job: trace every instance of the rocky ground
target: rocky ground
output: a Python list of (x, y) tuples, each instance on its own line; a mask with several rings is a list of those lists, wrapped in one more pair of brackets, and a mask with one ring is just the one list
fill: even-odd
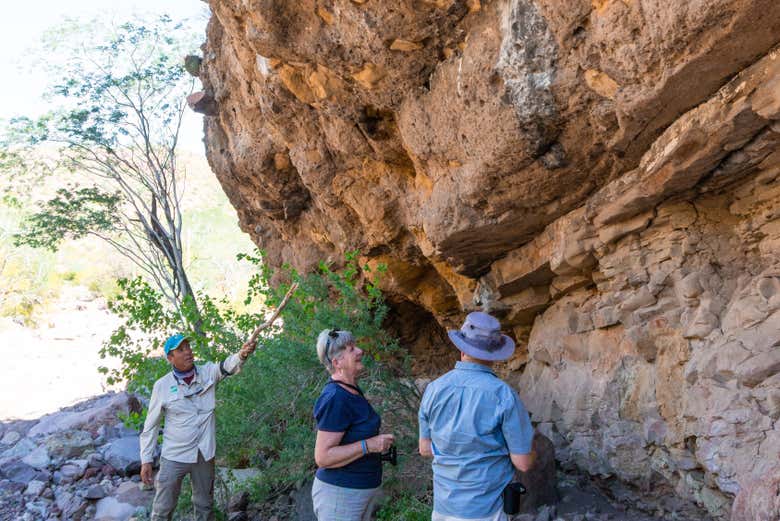
[(153, 493), (142, 488), (139, 483), (139, 439), (136, 431), (124, 427), (118, 417), (140, 409), (140, 403), (134, 397), (124, 393), (101, 396), (35, 420), (0, 423), (0, 520), (87, 519), (126, 520), (137, 514), (145, 515)]
[[(123, 393), (113, 393), (94, 398), (36, 420), (19, 420), (0, 424), (0, 521), (77, 520), (127, 521), (148, 519), (153, 492), (140, 483), (139, 439), (137, 432), (124, 426), (120, 418), (132, 411), (138, 411), (141, 404), (134, 396)], [(516, 517), (517, 521), (648, 521), (660, 519), (670, 521), (698, 521), (708, 519), (702, 513), (671, 495), (660, 499), (649, 494), (642, 495), (614, 481), (600, 482), (579, 473), (558, 471), (556, 478), (559, 501), (554, 505), (546, 506)], [(286, 507), (269, 514), (269, 505), (250, 504), (247, 493), (238, 491), (240, 483), (253, 475), (253, 469), (232, 469), (230, 478), (226, 468), (219, 468), (217, 484), (218, 505), (230, 521), (280, 521), (284, 519), (314, 521), (307, 486), (279, 500)], [(188, 519), (186, 512), (179, 512), (179, 519)]]

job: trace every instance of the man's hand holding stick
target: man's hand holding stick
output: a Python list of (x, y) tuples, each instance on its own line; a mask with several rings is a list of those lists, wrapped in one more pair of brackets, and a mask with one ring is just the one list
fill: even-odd
[(287, 304), (293, 293), (298, 288), (298, 283), (294, 282), (289, 288), (285, 296), (269, 319), (268, 319), (257, 327), (250, 336), (248, 340), (244, 343), (239, 353), (240, 358), (244, 360), (255, 351), (258, 338), (260, 333), (272, 325)]

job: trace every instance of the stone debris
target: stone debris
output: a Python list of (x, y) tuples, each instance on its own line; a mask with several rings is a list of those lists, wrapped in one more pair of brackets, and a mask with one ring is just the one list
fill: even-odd
[[(137, 482), (140, 465), (137, 434), (121, 425), (116, 413), (125, 413), (138, 407), (138, 400), (125, 393), (117, 393), (97, 398), (45, 417), (25, 430), (15, 431), (10, 424), (0, 426), (4, 430), (3, 439), (17, 441), (0, 455), (0, 518), (26, 521), (99, 519), (105, 521), (125, 521), (135, 515), (145, 520), (154, 492), (142, 490)], [(92, 420), (87, 422), (76, 420), (78, 416)], [(121, 472), (117, 473), (114, 466), (106, 461), (115, 463)], [(14, 431), (18, 436), (10, 435)]]
[(45, 482), (36, 480), (31, 480), (28, 484), (24, 492), (24, 496), (31, 496), (35, 497), (39, 496), (43, 492), (47, 485)]
[(39, 446), (24, 457), (21, 461), (37, 469), (44, 469), (51, 463), (51, 459), (49, 456), (48, 450), (46, 446)]
[(93, 499), (95, 500), (104, 498), (107, 494), (105, 490), (101, 484), (95, 484), (88, 488), (84, 494), (84, 499)]
[(187, 98), (188, 106), (195, 112), (208, 116), (213, 116), (217, 114), (218, 106), (216, 101), (210, 93), (204, 91), (200, 91), (190, 94)]
[(3, 437), (0, 441), (0, 444), (8, 446), (14, 445), (21, 439), (21, 435), (17, 432), (12, 430), (10, 430), (5, 433)]
[(105, 461), (115, 469), (123, 473), (131, 473), (139, 462), (140, 447), (139, 436), (136, 434), (131, 436), (116, 439), (108, 444), (103, 452), (103, 457)]

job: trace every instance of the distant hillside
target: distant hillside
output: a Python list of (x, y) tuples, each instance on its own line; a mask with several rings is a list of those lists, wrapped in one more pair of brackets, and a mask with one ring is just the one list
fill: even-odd
[[(131, 263), (116, 253), (109, 245), (94, 237), (64, 243), (56, 254), (45, 250), (14, 246), (12, 236), (19, 228), (25, 215), (32, 211), (35, 202), (14, 203), (0, 200), (0, 279), (4, 282), (0, 286), (0, 316), (10, 317), (20, 323), (35, 324), (36, 314), (58, 299), (64, 282), (84, 285), (100, 296), (109, 297), (116, 290), (115, 283), (116, 278), (136, 275), (136, 269)], [(204, 290), (215, 296), (225, 295), (234, 301), (250, 274), (249, 268), (236, 262), (235, 257), (239, 252), (250, 252), (255, 248), (248, 236), (240, 231), (236, 214), (202, 155), (186, 153), (180, 157), (185, 175), (183, 207), (185, 255), (191, 279), (196, 290)], [(35, 188), (38, 193), (47, 192), (48, 187)]]

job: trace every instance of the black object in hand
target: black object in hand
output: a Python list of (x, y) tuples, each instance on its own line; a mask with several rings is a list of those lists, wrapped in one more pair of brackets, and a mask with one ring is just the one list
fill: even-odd
[(518, 482), (514, 482), (508, 484), (503, 491), (503, 509), (505, 514), (512, 515), (517, 514), (520, 508), (520, 496), (526, 492), (526, 489), (522, 483)]
[(397, 466), (397, 450), (395, 446), (391, 446), (388, 451), (380, 455), (380, 461), (386, 461), (390, 462), (393, 466)]

